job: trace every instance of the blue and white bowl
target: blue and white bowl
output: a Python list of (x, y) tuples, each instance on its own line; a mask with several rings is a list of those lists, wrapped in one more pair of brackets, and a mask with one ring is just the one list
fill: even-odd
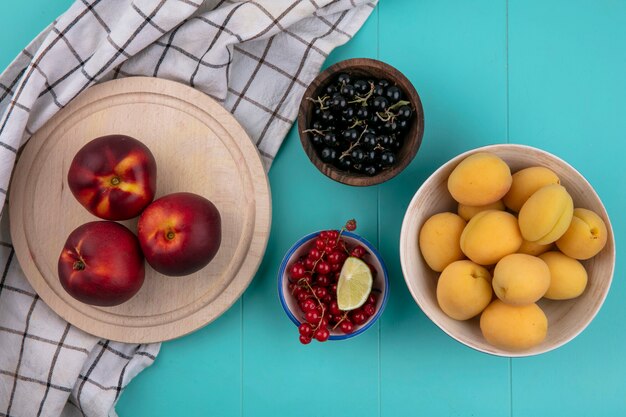
[[(372, 292), (377, 296), (376, 314), (371, 317), (363, 324), (355, 327), (353, 333), (345, 334), (338, 328), (334, 330), (330, 329), (330, 335), (329, 340), (341, 340), (350, 338), (365, 332), (382, 315), (388, 298), (388, 274), (383, 260), (377, 249), (362, 237), (354, 233), (345, 231), (341, 234), (350, 248), (360, 244), (369, 252), (363, 259), (374, 267), (377, 272), (374, 277)], [(303, 322), (303, 315), (294, 296), (290, 294), (288, 286), (289, 282), (288, 272), (290, 267), (301, 257), (306, 255), (313, 245), (320, 232), (315, 232), (301, 238), (288, 250), (281, 263), (278, 274), (278, 293), (281, 304), (287, 315), (297, 327)]]

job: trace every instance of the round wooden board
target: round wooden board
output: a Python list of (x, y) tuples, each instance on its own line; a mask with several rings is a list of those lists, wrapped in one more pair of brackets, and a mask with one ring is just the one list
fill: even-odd
[[(179, 83), (153, 78), (134, 77), (107, 82), (90, 88), (57, 114), (29, 140), (18, 162), (11, 185), (9, 210), (12, 239), (18, 259), (30, 283), (44, 301), (59, 315), (74, 325), (94, 335), (123, 342), (143, 343), (169, 340), (189, 333), (209, 323), (228, 309), (244, 291), (257, 271), (268, 241), (271, 218), (271, 201), (268, 181), (257, 150), (243, 129), (233, 117), (215, 101), (202, 93)], [(222, 244), (214, 260), (204, 269), (186, 277), (169, 277), (161, 275), (146, 265), (146, 279), (139, 293), (129, 301), (116, 307), (94, 307), (75, 300), (64, 291), (57, 276), (58, 257), (69, 233), (81, 224), (96, 219), (75, 200), (67, 185), (67, 170), (76, 152), (88, 141), (106, 134), (126, 134), (143, 142), (152, 150), (157, 162), (157, 197), (174, 192), (187, 191), (203, 195), (216, 205), (222, 216)], [(121, 222), (135, 232), (137, 219)]]

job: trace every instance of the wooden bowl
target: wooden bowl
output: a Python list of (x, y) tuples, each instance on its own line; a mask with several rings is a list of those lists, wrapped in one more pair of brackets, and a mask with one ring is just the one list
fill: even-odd
[[(506, 144), (488, 146), (472, 150), (457, 156), (442, 166), (429, 177), (417, 191), (409, 205), (403, 221), (400, 242), (400, 254), (403, 273), (408, 287), (414, 299), (427, 316), (446, 333), (458, 341), (477, 350), (499, 356), (518, 357), (536, 355), (558, 348), (571, 340), (584, 330), (598, 312), (609, 290), (614, 271), (615, 259), (614, 237), (609, 217), (598, 195), (584, 177), (566, 162), (547, 152), (527, 146)], [(541, 299), (538, 303), (548, 318), (548, 333), (546, 339), (539, 345), (525, 351), (510, 351), (492, 346), (483, 337), (480, 330), (478, 317), (467, 321), (457, 321), (446, 316), (437, 304), (436, 287), (439, 274), (428, 267), (421, 255), (418, 243), (418, 233), (424, 222), (432, 215), (446, 211), (456, 212), (458, 206), (447, 190), (447, 178), (458, 163), (471, 154), (485, 151), (496, 154), (509, 164), (512, 172), (531, 166), (545, 166), (555, 172), (574, 200), (574, 206), (593, 210), (605, 221), (609, 233), (606, 247), (592, 259), (582, 262), (588, 273), (588, 284), (583, 294), (576, 299), (564, 301)]]
[[(411, 83), (404, 75), (392, 66), (377, 60), (361, 58), (342, 61), (331, 66), (317, 76), (309, 86), (305, 92), (300, 105), (298, 117), (298, 129), (302, 145), (309, 159), (323, 174), (338, 182), (354, 186), (368, 186), (382, 183), (396, 176), (413, 160), (420, 146), (424, 131), (424, 116), (420, 97)], [(329, 81), (342, 72), (362, 76), (367, 76), (380, 79), (384, 78), (401, 88), (415, 112), (412, 118), (409, 130), (405, 133), (403, 146), (397, 154), (397, 163), (391, 168), (383, 170), (375, 176), (344, 171), (321, 160), (311, 142), (311, 134), (304, 131), (309, 128), (313, 117), (314, 104), (306, 97), (316, 97), (321, 95), (321, 89), (325, 87)]]

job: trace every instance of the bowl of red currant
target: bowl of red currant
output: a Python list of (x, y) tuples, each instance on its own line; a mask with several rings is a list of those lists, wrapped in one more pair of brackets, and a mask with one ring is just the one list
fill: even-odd
[(375, 247), (362, 237), (355, 233), (356, 222), (350, 219), (342, 229), (318, 231), (307, 235), (298, 240), (287, 252), (280, 266), (278, 276), (278, 293), (281, 304), (288, 317), (298, 327), (299, 339), (302, 344), (307, 344), (314, 340), (321, 342), (329, 340), (344, 340), (363, 333), (379, 318), (384, 310), (388, 296), (388, 276), (384, 261)]
[(307, 88), (300, 105), (298, 119), (298, 129), (303, 148), (309, 159), (323, 174), (336, 181), (353, 186), (368, 186), (382, 183), (398, 175), (414, 158), (421, 144), (424, 130), (424, 116), (420, 97), (411, 83), (400, 71), (385, 63), (373, 59), (357, 58), (339, 62), (319, 74)]

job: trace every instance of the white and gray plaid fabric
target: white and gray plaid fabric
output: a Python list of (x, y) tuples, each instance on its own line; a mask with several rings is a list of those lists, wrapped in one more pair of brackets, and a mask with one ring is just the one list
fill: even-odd
[[(0, 77), (0, 207), (4, 207), (11, 174), (18, 151), (36, 131), (60, 109), (92, 84), (116, 78), (140, 75), (165, 78), (188, 84), (218, 100), (239, 120), (257, 146), (268, 169), (297, 114), (300, 98), (331, 50), (350, 39), (371, 13), (377, 0), (260, 0), (254, 1), (198, 0), (78, 0), (24, 50)], [(0, 361), (0, 417), (67, 416), (116, 416), (114, 405), (124, 387), (134, 376), (154, 361), (161, 345), (131, 345), (102, 340), (78, 330), (55, 315), (32, 290), (16, 260), (8, 231), (8, 216), (3, 216), (0, 231)]]

